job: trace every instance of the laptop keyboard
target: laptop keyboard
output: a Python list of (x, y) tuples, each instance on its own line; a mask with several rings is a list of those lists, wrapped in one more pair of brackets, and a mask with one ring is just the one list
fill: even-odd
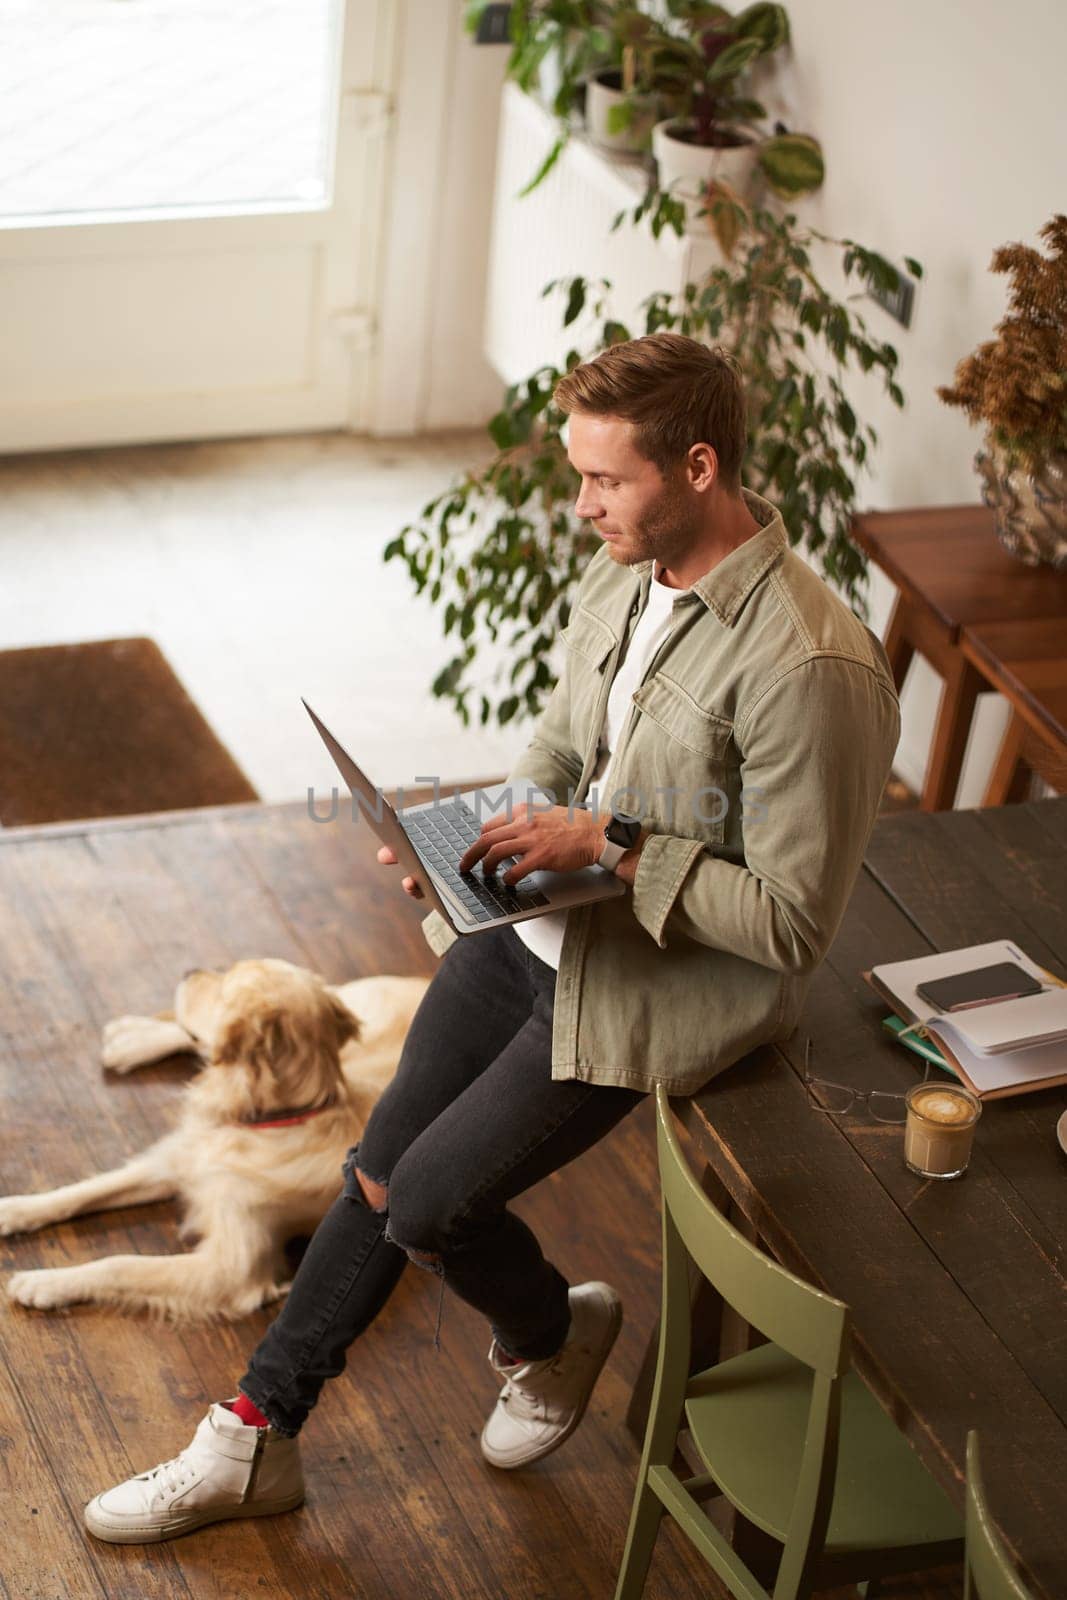
[(460, 874), (457, 867), (458, 860), (468, 847), (481, 836), (481, 826), (474, 812), (465, 802), (456, 800), (421, 812), (399, 814), (402, 826), (423, 862), (448, 886), (449, 891), (463, 906), (473, 922), (484, 922), (549, 904), (548, 897), (540, 891), (506, 886), (498, 875), (514, 864), (515, 857), (500, 862), (496, 872), (485, 876), (480, 864), (470, 873)]

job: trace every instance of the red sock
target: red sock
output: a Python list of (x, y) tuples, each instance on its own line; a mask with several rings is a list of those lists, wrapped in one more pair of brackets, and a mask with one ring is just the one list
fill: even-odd
[(260, 1428), (270, 1426), (269, 1419), (264, 1416), (245, 1395), (239, 1394), (229, 1407), (243, 1424)]

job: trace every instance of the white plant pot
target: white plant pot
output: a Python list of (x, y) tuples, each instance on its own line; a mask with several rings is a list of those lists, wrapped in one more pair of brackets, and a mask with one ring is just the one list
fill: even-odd
[[(652, 131), (658, 114), (657, 103), (650, 100), (639, 107), (630, 128), (618, 133), (609, 132), (609, 114), (614, 107), (622, 104), (626, 97), (623, 91), (601, 81), (601, 75), (597, 74), (587, 79), (586, 119), (589, 136), (602, 149), (621, 154), (641, 154), (649, 149)], [(609, 69), (602, 76), (611, 75)]]
[(652, 151), (657, 162), (660, 187), (685, 202), (687, 213), (691, 219), (699, 212), (708, 182), (714, 178), (723, 181), (744, 197), (753, 177), (758, 151), (757, 142), (728, 147), (699, 146), (676, 136), (673, 130), (686, 126), (675, 119), (667, 119), (656, 124), (652, 132)]

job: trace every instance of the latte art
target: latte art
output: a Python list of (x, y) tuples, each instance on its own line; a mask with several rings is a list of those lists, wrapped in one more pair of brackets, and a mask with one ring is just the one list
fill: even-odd
[(914, 1111), (928, 1120), (943, 1125), (968, 1124), (974, 1120), (974, 1114), (970, 1101), (952, 1090), (934, 1087), (915, 1095), (911, 1103)]
[(960, 1176), (968, 1166), (975, 1125), (981, 1111), (981, 1104), (973, 1094), (960, 1084), (918, 1084), (908, 1091), (904, 1154), (906, 1166), (918, 1175), (933, 1178), (950, 1178)]

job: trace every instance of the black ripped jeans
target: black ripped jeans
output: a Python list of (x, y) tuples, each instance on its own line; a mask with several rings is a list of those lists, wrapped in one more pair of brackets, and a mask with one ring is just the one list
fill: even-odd
[[(327, 1380), (343, 1371), (348, 1348), (384, 1306), (413, 1251), (447, 1286), (490, 1319), (493, 1335), (510, 1355), (539, 1360), (557, 1352), (569, 1327), (568, 1282), (544, 1256), (534, 1235), (506, 1203), (595, 1144), (643, 1098), (643, 1091), (551, 1078), (552, 1015), (556, 974), (506, 926), (458, 939), (446, 953), (413, 1019), (396, 1072), (344, 1166), (344, 1189), (316, 1230), (280, 1314), (258, 1346), (238, 1387), (282, 1434), (297, 1434)], [(383, 1210), (370, 1208), (356, 1177), (356, 1168), (389, 1191)]]

